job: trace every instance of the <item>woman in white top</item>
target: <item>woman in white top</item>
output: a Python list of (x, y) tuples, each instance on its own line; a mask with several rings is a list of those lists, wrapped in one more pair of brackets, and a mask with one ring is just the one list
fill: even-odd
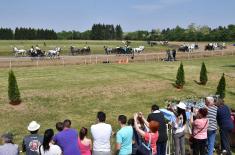
[(180, 102), (177, 106), (177, 110), (176, 117), (175, 121), (172, 123), (173, 131), (173, 136), (175, 147), (175, 155), (185, 155), (185, 136), (184, 132), (186, 124), (186, 119), (187, 121), (186, 114), (186, 105), (182, 102)]
[(62, 153), (61, 148), (57, 145), (52, 144), (51, 142), (54, 135), (54, 133), (53, 129), (47, 129), (44, 134), (43, 144), (39, 146), (39, 150), (38, 151), (39, 155), (62, 155)]

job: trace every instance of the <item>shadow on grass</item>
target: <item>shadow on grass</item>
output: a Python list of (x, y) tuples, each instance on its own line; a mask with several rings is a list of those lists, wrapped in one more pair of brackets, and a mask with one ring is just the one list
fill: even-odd
[(221, 66), (224, 67), (235, 67), (235, 65), (223, 65), (225, 66)]
[(196, 80), (192, 80), (197, 84), (200, 85), (205, 86), (207, 84), (202, 84), (202, 83)]
[(229, 91), (226, 92), (229, 93), (231, 95), (235, 95), (235, 92)]
[(196, 81), (198, 80), (193, 80), (196, 84), (201, 85), (202, 85), (201, 82)]

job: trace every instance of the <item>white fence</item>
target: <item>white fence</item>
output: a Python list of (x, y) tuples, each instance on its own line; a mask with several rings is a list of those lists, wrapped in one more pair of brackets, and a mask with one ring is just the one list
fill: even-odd
[[(137, 54), (135, 54), (133, 60), (133, 55), (97, 55), (75, 56), (61, 56), (58, 58), (51, 59), (47, 57), (40, 58), (22, 57), (1, 57), (0, 60), (0, 67), (10, 67), (8, 68), (15, 67), (34, 66), (38, 67), (40, 66), (61, 65), (68, 65), (89, 64), (110, 63), (124, 63), (143, 62), (145, 63), (150, 62), (154, 62), (163, 61), (167, 56), (165, 52), (164, 52), (159, 53)], [(207, 57), (217, 56), (234, 55), (235, 53), (233, 50), (229, 51), (217, 50), (219, 51), (213, 51), (193, 52), (189, 53), (179, 52), (176, 55), (176, 59), (179, 60), (184, 60), (199, 59)]]

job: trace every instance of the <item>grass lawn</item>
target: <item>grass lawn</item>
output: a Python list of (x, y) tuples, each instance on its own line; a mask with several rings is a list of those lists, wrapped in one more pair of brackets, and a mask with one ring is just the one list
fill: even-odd
[[(79, 129), (84, 126), (89, 128), (96, 121), (96, 112), (102, 110), (107, 113), (107, 122), (113, 126), (113, 130), (117, 131), (119, 127), (117, 123), (117, 118), (119, 114), (124, 114), (130, 117), (136, 112), (141, 111), (146, 115), (149, 113), (151, 104), (156, 101), (160, 106), (164, 106), (164, 99), (172, 97), (184, 98), (188, 96), (206, 96), (215, 93), (217, 85), (222, 73), (225, 73), (226, 83), (227, 81), (226, 92), (226, 96), (225, 100), (228, 105), (235, 109), (235, 56), (223, 57), (206, 58), (202, 60), (183, 61), (186, 78), (186, 84), (183, 90), (177, 90), (171, 85), (174, 83), (179, 62), (138, 63), (125, 65), (111, 64), (69, 66), (31, 67), (13, 68), (16, 75), (23, 102), (20, 106), (13, 107), (8, 104), (7, 89), (8, 81), (8, 69), (0, 69), (0, 123), (1, 121), (0, 133), (11, 131), (16, 135), (16, 143), (21, 144), (23, 136), (27, 134), (26, 127), (30, 121), (35, 120), (41, 124), (41, 128), (40, 132), (43, 133), (46, 128), (54, 128), (56, 122), (61, 121), (67, 118), (71, 119), (73, 128)], [(208, 84), (205, 86), (197, 85), (193, 80), (198, 80), (202, 61), (205, 62), (208, 72)]]
[[(0, 56), (12, 56), (13, 47), (17, 47), (19, 49), (24, 49), (28, 50), (33, 46), (35, 47), (37, 44), (41, 49), (46, 51), (50, 49), (54, 49), (56, 47), (61, 47), (62, 49), (61, 55), (68, 55), (70, 51), (70, 46), (74, 46), (78, 48), (81, 48), (85, 46), (90, 46), (92, 54), (104, 54), (104, 46), (112, 47), (113, 48), (117, 47), (124, 46), (122, 42), (117, 40), (113, 41), (107, 40), (102, 41), (88, 40), (45, 40), (47, 41), (39, 40), (5, 40), (1, 41), (0, 42)], [(131, 42), (130, 46), (134, 48), (140, 46), (145, 46), (145, 52), (149, 53), (153, 52), (157, 52), (164, 51), (169, 47), (165, 46), (160, 46), (162, 45), (154, 46), (152, 47), (148, 45), (146, 41), (131, 41)], [(44, 46), (44, 41), (46, 44), (46, 46)]]

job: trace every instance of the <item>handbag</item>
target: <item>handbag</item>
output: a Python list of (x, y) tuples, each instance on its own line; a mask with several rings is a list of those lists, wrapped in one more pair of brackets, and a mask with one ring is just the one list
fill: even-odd
[(189, 138), (189, 145), (192, 146), (194, 141), (194, 137), (202, 131), (206, 126), (208, 122), (208, 119), (207, 121), (204, 126), (204, 127), (199, 130), (201, 131), (199, 131), (195, 134), (191, 134)]
[(40, 145), (39, 148), (39, 155), (43, 155), (41, 153), (41, 146), (43, 145)]
[(151, 140), (151, 133), (150, 136), (148, 144), (147, 144), (144, 142), (143, 142), (138, 146), (137, 150), (136, 155), (152, 155)]

